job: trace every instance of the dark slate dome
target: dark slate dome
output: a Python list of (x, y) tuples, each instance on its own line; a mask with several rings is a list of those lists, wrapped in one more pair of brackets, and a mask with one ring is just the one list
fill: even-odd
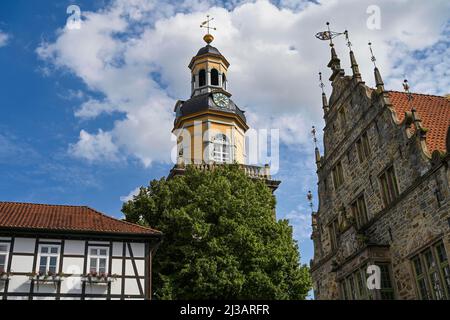
[(207, 45), (199, 50), (196, 56), (200, 56), (206, 54), (211, 54), (222, 55), (217, 48), (214, 47), (208, 44), (209, 45)]
[[(230, 99), (229, 106), (228, 108), (221, 108), (216, 105), (213, 101), (212, 97), (212, 93), (207, 93), (195, 96), (188, 100), (183, 102), (181, 107), (180, 114), (177, 115), (177, 118), (181, 116), (185, 116), (196, 113), (202, 111), (213, 110), (236, 114), (236, 115), (242, 119), (245, 124), (246, 122), (246, 118), (243, 111)], [(175, 118), (175, 123), (177, 120)]]

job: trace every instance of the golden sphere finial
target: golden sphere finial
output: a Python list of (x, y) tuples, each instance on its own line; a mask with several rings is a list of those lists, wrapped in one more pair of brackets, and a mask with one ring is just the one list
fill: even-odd
[(206, 43), (209, 44), (214, 40), (214, 37), (210, 34), (206, 34), (203, 38)]

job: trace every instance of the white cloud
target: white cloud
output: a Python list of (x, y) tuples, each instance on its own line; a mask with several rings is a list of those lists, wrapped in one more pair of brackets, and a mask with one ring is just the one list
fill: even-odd
[(111, 133), (107, 132), (103, 132), (100, 128), (98, 132), (99, 133), (92, 135), (83, 130), (80, 133), (79, 139), (77, 143), (73, 144), (69, 147), (69, 151), (73, 156), (77, 157), (84, 158), (90, 161), (102, 161), (106, 160), (111, 161), (118, 161), (119, 159), (118, 150), (117, 146), (113, 143)]
[(10, 37), (9, 35), (5, 33), (0, 30), (0, 48), (7, 45), (8, 41)]
[(311, 215), (306, 207), (298, 206), (298, 208), (292, 211), (284, 217), (288, 219), (290, 223), (293, 227), (294, 238), (300, 242), (310, 239), (311, 234), (312, 230), (311, 221)]
[(140, 190), (140, 187), (138, 187), (136, 188), (130, 192), (127, 196), (124, 196), (120, 197), (120, 200), (123, 202), (127, 202), (134, 199), (133, 198), (133, 197), (139, 194)]
[[(280, 135), (283, 143), (300, 147), (309, 141), (309, 133), (312, 123), (319, 127), (323, 120), (317, 75), (320, 70), (328, 74), (329, 49), (326, 43), (315, 39), (314, 34), (324, 29), (324, 23), (329, 20), (334, 30), (341, 31), (348, 29), (364, 79), (369, 85), (373, 85), (373, 67), (370, 60), (367, 44), (369, 40), (373, 42), (378, 64), (387, 83), (394, 89), (400, 89), (402, 73), (409, 71), (413, 86), (434, 93), (444, 89), (448, 82), (439, 87), (428, 72), (435, 65), (442, 66), (441, 76), (448, 70), (448, 45), (441, 49), (432, 47), (442, 40), (442, 30), (448, 19), (449, 1), (402, 1), (381, 0), (376, 2), (381, 10), (381, 30), (366, 29), (367, 8), (373, 1), (331, 0), (318, 4), (290, 0), (278, 1), (280, 8), (267, 1), (233, 1), (225, 6), (230, 10), (211, 5), (223, 3), (219, 1), (186, 0), (171, 3), (146, 0), (117, 0), (110, 6), (97, 12), (85, 12), (82, 30), (59, 30), (55, 42), (43, 43), (38, 49), (39, 56), (58, 68), (66, 68), (79, 77), (91, 91), (98, 93), (105, 98), (86, 100), (75, 113), (79, 118), (92, 119), (103, 113), (121, 112), (125, 115), (124, 120), (116, 120), (111, 131), (92, 134), (82, 131), (78, 142), (71, 147), (72, 154), (91, 160), (116, 160), (119, 155), (137, 157), (146, 167), (154, 161), (169, 161), (172, 145), (170, 134), (173, 123), (173, 105), (177, 99), (187, 99), (190, 94), (190, 76), (186, 65), (202, 44), (199, 24), (207, 12), (215, 17), (218, 29), (214, 43), (232, 64), (229, 72), (230, 90), (235, 101), (246, 111), (252, 127), (281, 129)], [(342, 37), (335, 40), (338, 53), (347, 72), (350, 68), (347, 50)], [(413, 56), (414, 50), (423, 50), (422, 64), (415, 64), (418, 58)]]

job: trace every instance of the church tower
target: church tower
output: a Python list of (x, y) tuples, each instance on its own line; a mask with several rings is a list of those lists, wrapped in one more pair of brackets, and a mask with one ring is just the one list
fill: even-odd
[(207, 28), (208, 32), (203, 39), (206, 43), (191, 60), (188, 66), (191, 74), (191, 95), (189, 100), (178, 100), (174, 108), (175, 116), (173, 132), (177, 140), (177, 163), (171, 172), (170, 176), (182, 174), (186, 165), (193, 165), (203, 168), (229, 163), (237, 163), (244, 169), (247, 174), (253, 178), (261, 178), (266, 180), (268, 185), (275, 191), (280, 182), (271, 180), (269, 165), (261, 167), (247, 165), (246, 142), (245, 134), (249, 128), (244, 111), (239, 108), (232, 100), (228, 85), (228, 79), (227, 75), (230, 64), (217, 48), (211, 45), (215, 38), (210, 33), (210, 29), (216, 30), (210, 26), (210, 22), (214, 19), (209, 17), (202, 23), (201, 27)]

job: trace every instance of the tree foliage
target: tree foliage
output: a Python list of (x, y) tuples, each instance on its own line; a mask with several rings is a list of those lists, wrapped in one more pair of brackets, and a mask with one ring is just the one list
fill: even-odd
[(128, 221), (145, 225), (150, 225), (164, 233), (164, 239), (153, 261), (153, 283), (155, 299), (304, 299), (311, 287), (308, 267), (300, 265), (298, 247), (292, 236), (292, 229), (286, 220), (276, 221), (274, 214), (275, 198), (263, 181), (249, 179), (237, 165), (228, 165), (204, 172), (188, 167), (184, 175), (169, 179), (153, 180), (148, 188), (141, 188), (140, 193), (122, 207)]

